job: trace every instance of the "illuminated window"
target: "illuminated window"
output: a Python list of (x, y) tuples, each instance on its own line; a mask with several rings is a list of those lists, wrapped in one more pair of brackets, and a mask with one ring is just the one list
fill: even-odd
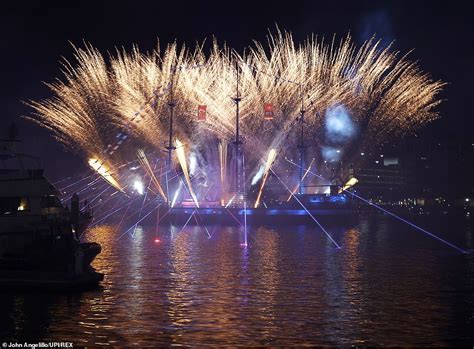
[(17, 211), (29, 211), (30, 209), (29, 201), (27, 197), (22, 197), (20, 200), (19, 205), (18, 203)]
[(0, 199), (0, 215), (15, 215), (20, 211), (29, 211), (30, 209), (29, 199), (26, 197), (3, 197), (1, 198)]

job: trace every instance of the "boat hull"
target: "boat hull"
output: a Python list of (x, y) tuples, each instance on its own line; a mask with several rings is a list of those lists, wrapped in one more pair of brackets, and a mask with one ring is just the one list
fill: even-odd
[(241, 208), (221, 208), (179, 208), (165, 209), (160, 220), (160, 224), (185, 224), (215, 224), (219, 223), (228, 225), (241, 224), (246, 220), (248, 224), (275, 224), (298, 225), (314, 222), (314, 219), (326, 221), (332, 221), (349, 220), (356, 216), (356, 212), (349, 208), (302, 209), (278, 208), (280, 209), (250, 208), (245, 209)]

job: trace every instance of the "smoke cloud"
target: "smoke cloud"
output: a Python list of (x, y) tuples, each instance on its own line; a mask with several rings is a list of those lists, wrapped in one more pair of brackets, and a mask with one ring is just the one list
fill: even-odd
[(327, 147), (325, 146), (324, 148), (323, 146), (321, 151), (324, 159), (331, 162), (340, 160), (342, 154), (340, 149), (338, 149), (331, 147)]
[(334, 143), (342, 143), (352, 138), (356, 132), (356, 128), (347, 109), (343, 105), (339, 105), (334, 107), (330, 108), (326, 111), (325, 120), (325, 131), (326, 139)]
[(339, 161), (342, 156), (344, 146), (357, 134), (357, 128), (347, 108), (342, 105), (336, 105), (326, 110), (325, 118), (324, 131), (326, 145), (321, 147), (321, 151), (323, 158), (327, 161)]

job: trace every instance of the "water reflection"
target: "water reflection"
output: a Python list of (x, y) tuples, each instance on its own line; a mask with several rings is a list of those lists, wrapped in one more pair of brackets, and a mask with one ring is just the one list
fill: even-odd
[[(328, 230), (344, 248), (338, 251), (321, 231), (313, 226), (273, 227), (249, 227), (249, 247), (241, 247), (242, 227), (208, 227), (212, 234), (210, 239), (201, 227), (163, 226), (157, 231), (156, 226), (138, 226), (133, 235), (127, 234), (120, 238), (124, 231), (116, 226), (100, 226), (88, 232), (88, 239), (99, 242), (104, 249), (94, 262), (95, 267), (106, 274), (102, 289), (66, 295), (36, 294), (7, 294), (0, 298), (0, 306), (6, 317), (0, 321), (1, 337), (34, 340), (66, 340), (85, 345), (116, 345), (127, 346), (179, 344), (186, 345), (349, 345), (353, 344), (378, 345), (424, 345), (469, 344), (472, 340), (474, 266), (473, 258), (446, 253), (441, 246), (429, 243), (400, 225), (392, 224), (383, 217), (360, 217), (356, 225), (345, 226), (338, 223), (327, 226)], [(467, 234), (465, 226), (460, 231), (459, 239), (466, 239)], [(160, 243), (154, 242), (158, 233)]]

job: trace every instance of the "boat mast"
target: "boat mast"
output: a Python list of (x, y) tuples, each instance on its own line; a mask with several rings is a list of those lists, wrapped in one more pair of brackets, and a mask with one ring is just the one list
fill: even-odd
[(235, 63), (236, 73), (236, 95), (232, 98), (235, 103), (236, 107), (235, 128), (235, 140), (233, 143), (235, 146), (235, 195), (234, 202), (236, 206), (244, 200), (245, 200), (243, 193), (242, 187), (243, 185), (241, 175), (241, 171), (242, 163), (241, 159), (242, 153), (241, 155), (242, 148), (241, 150), (242, 143), (240, 139), (239, 111), (239, 104), (242, 100), (240, 96), (239, 86), (240, 82), (240, 70), (237, 59)]
[(172, 66), (171, 71), (171, 78), (170, 91), (168, 103), (169, 111), (170, 111), (169, 116), (169, 133), (168, 146), (165, 148), (168, 150), (168, 154), (166, 176), (165, 175), (166, 180), (167, 196), (168, 205), (170, 205), (170, 197), (168, 179), (168, 175), (172, 168), (172, 151), (177, 148), (173, 146), (173, 128), (174, 108), (176, 107), (176, 103), (174, 99), (174, 83), (176, 70), (176, 66)]
[(300, 139), (299, 143), (297, 147), (299, 151), (300, 168), (299, 169), (299, 181), (298, 194), (304, 194), (303, 181), (304, 171), (305, 149), (306, 147), (304, 137), (304, 118), (305, 114), (304, 105), (304, 96), (303, 85), (301, 82), (300, 86), (300, 90), (301, 104), (299, 121), (300, 125)]

